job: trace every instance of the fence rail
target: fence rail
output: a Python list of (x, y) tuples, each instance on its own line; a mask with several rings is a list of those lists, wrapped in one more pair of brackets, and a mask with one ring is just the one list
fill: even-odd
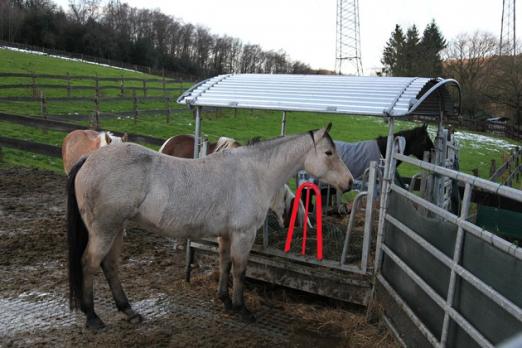
[[(38, 118), (0, 113), (0, 121), (4, 121), (37, 128), (41, 129), (54, 130), (68, 132), (78, 129), (90, 129), (90, 127), (78, 124), (74, 124), (53, 120), (49, 120)], [(133, 142), (144, 143), (152, 145), (161, 146), (165, 139), (162, 139), (150, 136), (137, 134), (128, 134), (128, 139)], [(123, 136), (124, 133), (115, 131), (110, 131), (118, 136)], [(4, 139), (9, 139), (13, 145), (17, 142), (17, 139), (5, 138)], [(25, 150), (32, 151), (28, 144), (24, 149)], [(9, 146), (9, 144), (6, 140), (5, 146)], [(26, 142), (24, 143), (31, 144), (31, 142)], [(24, 144), (19, 146), (25, 146)]]
[[(492, 160), (491, 165), (490, 172), (491, 176), (488, 180), (496, 182), (500, 181), (508, 186), (512, 186), (513, 182), (518, 182), (522, 171), (522, 149), (519, 147), (515, 148), (510, 155), (502, 165), (497, 169), (495, 160)], [(502, 177), (508, 177), (503, 180)]]
[(61, 148), (53, 145), (46, 144), (29, 141), (18, 139), (0, 136), (0, 150), (2, 146), (13, 148), (43, 155), (48, 156), (61, 158)]
[[(518, 140), (522, 140), (522, 128), (507, 124), (502, 124), (487, 122), (487, 120), (475, 120), (462, 118), (458, 118), (451, 118), (448, 120), (453, 126), (460, 127), (464, 128), (468, 130), (482, 132), (489, 132), (508, 137), (512, 139)], [(415, 119), (430, 123), (434, 123), (438, 122), (438, 119), (428, 116), (422, 116), (416, 115), (411, 118)]]
[[(175, 79), (166, 79), (165, 77), (156, 79), (143, 79), (131, 77), (106, 77), (65, 74), (67, 75), (20, 73), (0, 73), (0, 77), (6, 77), (27, 78), (31, 79), (31, 83), (12, 83), (0, 84), (0, 90), (17, 89), (26, 89), (30, 91), (29, 95), (13, 96), (6, 95), (0, 96), (0, 101), (27, 102), (39, 102), (40, 114), (46, 119), (49, 115), (49, 103), (92, 102), (92, 114), (88, 116), (82, 115), (81, 119), (90, 119), (93, 127), (99, 128), (100, 116), (107, 117), (125, 115), (131, 115), (136, 122), (139, 115), (153, 114), (157, 113), (166, 115), (166, 122), (169, 123), (172, 113), (181, 111), (177, 104), (172, 105), (177, 95), (185, 90), (183, 83), (192, 82)], [(126, 102), (130, 104), (129, 110), (122, 112), (103, 112), (100, 105), (108, 102)], [(139, 109), (138, 104), (151, 101), (164, 103), (165, 108)], [(67, 84), (47, 83), (38, 84), (38, 79), (47, 79), (64, 80)], [(70, 84), (75, 80), (90, 80), (95, 82), (91, 86)], [(93, 91), (91, 96), (74, 96), (72, 91), (87, 90)], [(58, 89), (64, 91), (63, 95), (46, 96), (45, 91)], [(119, 91), (118, 95), (103, 95), (106, 90), (114, 90)], [(118, 85), (101, 85), (102, 81), (118, 82)], [(151, 83), (161, 84), (159, 86), (150, 86)], [(124, 95), (128, 92), (132, 92), (132, 96)], [(133, 82), (133, 86), (127, 84)]]
[(192, 82), (185, 80), (181, 79), (163, 78), (160, 77), (152, 79), (148, 79), (132, 77), (99, 77), (95, 75), (77, 75), (67, 74), (63, 75), (59, 74), (47, 74), (25, 73), (7, 73), (3, 72), (5, 73), (0, 73), (0, 77), (12, 77), (36, 79), (46, 79), (69, 80), (81, 80), (104, 81), (110, 81), (119, 82), (124, 81), (147, 82), (166, 83), (170, 84), (173, 83)]

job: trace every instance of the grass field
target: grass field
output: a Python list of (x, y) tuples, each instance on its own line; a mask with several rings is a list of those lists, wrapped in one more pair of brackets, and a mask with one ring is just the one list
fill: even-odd
[[(236, 138), (242, 143), (255, 136), (268, 138), (279, 135), (281, 112), (250, 110), (221, 110), (217, 112), (203, 113), (203, 131), (212, 141), (223, 135)], [(301, 113), (287, 113), (287, 126), (288, 134), (298, 133), (324, 126), (329, 122), (333, 123), (332, 135), (335, 139), (347, 141), (357, 141), (371, 139), (387, 133), (387, 126), (381, 118), (356, 116), (350, 117), (340, 115)], [(25, 72), (80, 75), (121, 76), (151, 78), (150, 75), (60, 59), (0, 49), (0, 72)], [(174, 135), (192, 133), (194, 128), (192, 113), (183, 106), (176, 106), (183, 111), (174, 114), (168, 125), (164, 115), (140, 116), (136, 122), (130, 114), (116, 119), (101, 119), (101, 127), (109, 130), (149, 135), (165, 139)], [(458, 132), (457, 137), (461, 143), (460, 158), (460, 168), (469, 174), (473, 168), (479, 168), (479, 175), (486, 178), (489, 173), (489, 164), (492, 158), (500, 163), (504, 154), (517, 143), (511, 140), (467, 132)], [(60, 146), (65, 132), (45, 131), (4, 122), (0, 122), (1, 135), (35, 141)], [(61, 160), (5, 148), (3, 148), (4, 163), (9, 164), (35, 166), (62, 172)], [(0, 104), (0, 111), (24, 115), (39, 115), (39, 103), (29, 102), (2, 102)], [(76, 113), (87, 113), (92, 111), (92, 103), (61, 103), (54, 106), (49, 104), (49, 113), (65, 115)], [(102, 111), (132, 110), (131, 102), (112, 102), (102, 105)], [(141, 109), (164, 107), (162, 103), (153, 102), (140, 104)], [(403, 164), (400, 169), (402, 175), (413, 175), (416, 170)], [(411, 121), (397, 121), (398, 130), (414, 126)], [(28, 90), (15, 90), (6, 92), (15, 95), (30, 95)], [(55, 96), (66, 96), (66, 90), (53, 90)], [(11, 77), (8, 82), (1, 81), (0, 84), (23, 82)], [(107, 90), (108, 95), (116, 95), (118, 90)], [(434, 136), (435, 128), (430, 127), (430, 131)], [(182, 84), (182, 88), (187, 88), (190, 84)]]

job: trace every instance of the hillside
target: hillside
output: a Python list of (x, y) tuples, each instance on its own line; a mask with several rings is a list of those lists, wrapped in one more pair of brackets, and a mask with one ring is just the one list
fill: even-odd
[[(233, 137), (244, 143), (252, 137), (260, 136), (266, 138), (278, 136), (281, 116), (279, 112), (242, 110), (222, 110), (203, 113), (203, 131), (212, 141), (223, 135)], [(120, 77), (158, 78), (154, 76), (129, 71), (28, 53), (0, 49), (0, 72), (27, 72), (51, 74), (91, 75), (96, 73), (101, 77), (113, 76)], [(332, 135), (336, 139), (348, 141), (357, 141), (371, 139), (387, 133), (387, 126), (382, 119), (373, 117), (348, 117), (340, 115), (300, 113), (288, 113), (288, 134), (301, 132), (321, 127), (331, 121), (333, 125)], [(193, 117), (189, 110), (173, 103), (171, 107), (176, 110), (167, 125), (165, 115), (152, 114), (140, 116), (135, 120), (130, 112), (126, 115), (108, 118), (101, 117), (101, 127), (109, 130), (149, 135), (165, 139), (177, 134), (193, 133)], [(479, 174), (484, 177), (488, 174), (490, 159), (496, 159), (499, 163), (502, 157), (514, 143), (513, 141), (469, 132), (459, 132), (457, 136), (461, 142), (461, 169), (470, 174), (473, 168), (479, 168)], [(2, 135), (30, 140), (60, 146), (65, 133), (39, 130), (32, 128), (1, 122)], [(62, 170), (60, 160), (4, 148), (4, 160), (10, 164), (33, 165), (48, 168), (58, 171)], [(93, 102), (71, 102), (69, 103), (49, 103), (48, 112), (52, 115), (57, 114), (65, 117), (79, 113), (93, 113)], [(30, 101), (0, 101), (0, 112), (5, 112), (24, 115), (40, 115), (40, 103)], [(102, 111), (113, 112), (132, 109), (132, 101), (112, 101), (100, 104)], [(166, 107), (162, 101), (140, 102), (139, 108), (146, 110)], [(0, 89), (0, 95), (30, 95), (30, 89), (15, 90)], [(44, 93), (54, 96), (66, 96), (66, 90), (43, 90)], [(191, 83), (179, 83), (179, 91), (170, 93), (172, 98), (176, 98)], [(3, 78), (0, 84), (27, 83), (19, 78), (9, 78), (7, 83)], [(412, 127), (412, 122), (398, 121), (398, 128), (402, 129)], [(405, 175), (411, 175), (415, 172), (406, 166), (401, 166), (401, 172)], [(102, 91), (107, 96), (117, 96), (118, 90)], [(80, 95), (92, 95), (92, 91), (80, 91)], [(138, 82), (128, 86), (141, 86)], [(86, 84), (85, 80), (73, 83)], [(430, 131), (434, 135), (434, 128), (430, 126)]]
[(26, 51), (9, 48), (0, 47), (0, 72), (17, 73), (59, 74), (90, 75), (111, 76), (118, 77), (122, 76), (129, 77), (146, 78), (155, 76), (120, 68), (112, 67), (66, 58), (53, 57), (37, 52)]

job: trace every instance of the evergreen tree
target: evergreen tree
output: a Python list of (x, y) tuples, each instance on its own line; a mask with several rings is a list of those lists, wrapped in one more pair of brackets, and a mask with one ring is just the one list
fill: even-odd
[(440, 76), (442, 73), (442, 66), (441, 51), (445, 48), (447, 44), (434, 20), (425, 28), (421, 39), (417, 27), (413, 24), (407, 31), (405, 36), (400, 26), (396, 25), (394, 30), (384, 49), (381, 61), (384, 66), (383, 72), (387, 75), (394, 76)]
[(397, 76), (402, 76), (404, 73), (404, 56), (405, 37), (401, 27), (397, 24), (388, 41), (384, 49), (383, 56), (381, 62), (384, 66), (384, 72), (386, 75)]
[(427, 25), (423, 33), (423, 36), (420, 44), (421, 48), (422, 57), (420, 61), (421, 63), (421, 74), (425, 76), (440, 76), (442, 73), (442, 63), (441, 52), (447, 47), (447, 43), (434, 20)]
[(405, 70), (403, 76), (418, 76), (420, 72), (421, 51), (419, 33), (416, 26), (412, 25), (407, 31), (405, 44), (404, 48)]

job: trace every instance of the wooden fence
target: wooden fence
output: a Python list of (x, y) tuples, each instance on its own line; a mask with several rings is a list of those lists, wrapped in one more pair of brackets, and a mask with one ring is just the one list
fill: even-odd
[[(24, 73), (0, 73), (0, 78), (24, 78), (31, 81), (31, 83), (14, 83), (0, 84), (0, 90), (25, 89), (30, 92), (28, 96), (0, 96), (0, 101), (11, 101), (34, 102), (39, 103), (40, 114), (45, 118), (63, 118), (63, 115), (48, 115), (49, 103), (92, 102), (92, 113), (88, 115), (84, 114), (80, 115), (76, 114), (68, 118), (78, 120), (90, 119), (92, 127), (99, 128), (100, 124), (100, 117), (111, 117), (132, 116), (136, 122), (138, 115), (153, 114), (165, 114), (167, 124), (173, 113), (183, 111), (180, 108), (172, 105), (177, 97), (187, 88), (182, 85), (188, 81), (164, 78), (152, 79), (145, 79), (129, 77), (106, 77), (79, 75), (28, 74)], [(116, 101), (126, 101), (132, 103), (132, 109), (116, 112), (102, 112), (102, 104)], [(163, 103), (164, 108), (148, 109), (142, 110), (138, 108), (139, 104), (144, 101), (155, 101)], [(63, 96), (48, 97), (43, 91), (60, 90), (64, 92)], [(92, 91), (92, 96), (73, 96), (73, 91)], [(108, 90), (117, 90), (118, 96), (104, 96), (103, 92)], [(72, 83), (77, 81), (90, 81), (91, 85), (84, 84), (80, 86)], [(39, 83), (41, 79), (57, 81), (57, 83)], [(102, 82), (110, 82), (110, 85), (103, 85)], [(151, 95), (151, 92), (158, 93), (162, 95)], [(130, 91), (133, 96), (125, 96)]]
[[(52, 130), (68, 132), (78, 129), (90, 129), (90, 127), (53, 120), (49, 120), (27, 116), (13, 115), (12, 114), (0, 113), (0, 121), (4, 121), (45, 130)], [(161, 146), (165, 139), (162, 139), (145, 135), (133, 134), (128, 134), (129, 141), (154, 145)], [(123, 132), (114, 132), (110, 131), (118, 136), (123, 136)], [(8, 142), (3, 145), (9, 146)], [(12, 144), (16, 143), (12, 140)], [(99, 130), (99, 127), (94, 129)]]
[(495, 160), (491, 160), (490, 175), (489, 181), (498, 182), (508, 186), (513, 186), (513, 182), (518, 183), (520, 179), (520, 175), (522, 171), (522, 149), (518, 147), (512, 151), (512, 152), (509, 156), (501, 166), (497, 168)]
[[(453, 126), (462, 128), (473, 131), (484, 132), (488, 132), (506, 137), (517, 140), (522, 140), (522, 129), (518, 129), (518, 128), (508, 124), (503, 124), (487, 122), (486, 120), (476, 120), (468, 119), (460, 117), (458, 118), (452, 117), (445, 121)], [(437, 123), (439, 119), (435, 118), (426, 116), (411, 116), (412, 119), (420, 120), (429, 123)]]
[[(14, 73), (0, 73), (0, 78), (21, 78), (30, 79), (32, 83), (0, 84), (0, 89), (30, 89), (32, 93), (32, 97), (0, 97), (0, 100), (29, 100), (29, 98), (36, 99), (40, 97), (42, 89), (46, 89), (63, 90), (68, 98), (72, 97), (73, 90), (92, 90), (94, 96), (101, 96), (102, 90), (118, 90), (121, 96), (125, 95), (125, 91), (141, 92), (143, 97), (147, 97), (149, 91), (162, 91), (164, 96), (169, 92), (174, 92), (181, 93), (186, 89), (182, 86), (172, 87), (167, 86), (174, 84), (190, 83), (190, 81), (175, 79), (160, 78), (154, 79), (145, 79), (130, 77), (104, 77), (84, 75), (74, 75), (68, 74), (64, 75), (46, 74)], [(92, 85), (73, 85), (72, 81), (91, 81)], [(62, 81), (62, 83), (38, 83), (39, 79), (53, 80)], [(102, 86), (100, 82), (112, 82), (117, 84)], [(132, 82), (140, 84), (140, 86), (129, 86), (127, 82)], [(150, 83), (161, 84), (161, 87), (151, 87)]]

